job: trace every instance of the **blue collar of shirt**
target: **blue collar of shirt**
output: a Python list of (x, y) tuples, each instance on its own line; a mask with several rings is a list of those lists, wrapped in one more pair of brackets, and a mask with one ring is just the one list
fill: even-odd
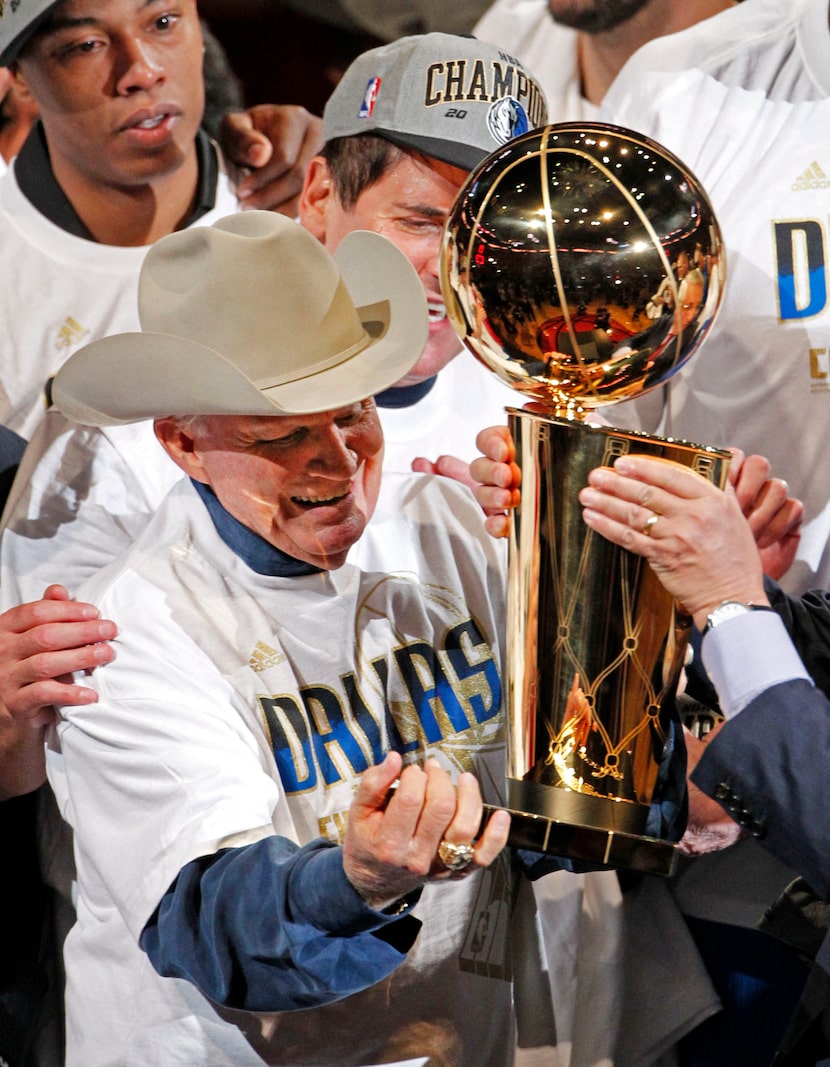
[(412, 406), (428, 394), (435, 384), (437, 375), (410, 386), (398, 387), (394, 386), (375, 395), (375, 402), (378, 407), (396, 409)]
[(321, 569), (304, 561), (298, 560), (281, 551), (240, 522), (225, 509), (210, 487), (191, 478), (192, 484), (205, 504), (216, 529), (222, 541), (256, 573), (276, 577), (294, 577), (319, 573)]

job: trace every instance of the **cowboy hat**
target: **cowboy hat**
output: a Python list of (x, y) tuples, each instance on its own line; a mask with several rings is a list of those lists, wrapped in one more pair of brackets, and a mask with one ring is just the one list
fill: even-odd
[(390, 241), (373, 232), (353, 231), (342, 240), (334, 256), (296, 222), (273, 212), (249, 211), (221, 219), (211, 227), (194, 227), (159, 240), (147, 253), (139, 280), (139, 316), (142, 332), (115, 335), (93, 342), (76, 352), (56, 374), (52, 391), (53, 403), (74, 421), (94, 425), (109, 425), (169, 415), (224, 414), (266, 415), (315, 413), (347, 406), (392, 386), (408, 373), (423, 351), (428, 335), (428, 318), (422, 285), (412, 265)]

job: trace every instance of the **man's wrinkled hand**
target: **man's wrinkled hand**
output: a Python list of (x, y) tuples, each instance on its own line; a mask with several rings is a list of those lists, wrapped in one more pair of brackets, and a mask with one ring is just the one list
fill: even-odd
[[(462, 773), (455, 787), (448, 774), (433, 760), (428, 760), (423, 768), (412, 765), (401, 770), (401, 757), (395, 752), (388, 754), (383, 763), (369, 769), (362, 777), (356, 798), (351, 807), (343, 854), (344, 870), (350, 882), (371, 906), (378, 906), (405, 896), (431, 879), (443, 879), (451, 876), (436, 855), (443, 839), (457, 845), (475, 841), (474, 857), (468, 871), (487, 866), (497, 857), (506, 844), (510, 820), (506, 812), (498, 811), (491, 816), (482, 835), (478, 837), (483, 808), (478, 783), (472, 774)], [(390, 798), (390, 789), (397, 780), (397, 786)]]

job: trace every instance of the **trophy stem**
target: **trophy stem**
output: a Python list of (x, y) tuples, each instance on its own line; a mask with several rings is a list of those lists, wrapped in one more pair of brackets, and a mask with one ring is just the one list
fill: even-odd
[(607, 427), (596, 427), (510, 408), (509, 421), (522, 474), (522, 502), (511, 518), (506, 661), (507, 745), (507, 806), (514, 814), (514, 838), (521, 837), (524, 847), (612, 865), (669, 874), (675, 846), (645, 833), (663, 752), (672, 733), (673, 693), (681, 669), (691, 627), (645, 561), (590, 531), (583, 522), (577, 496), (593, 467), (612, 465), (620, 454), (639, 452), (691, 467), (718, 485), (725, 485), (730, 453)]

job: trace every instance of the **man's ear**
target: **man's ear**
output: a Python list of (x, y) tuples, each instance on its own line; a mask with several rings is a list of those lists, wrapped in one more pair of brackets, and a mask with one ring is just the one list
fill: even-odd
[(7, 93), (14, 83), (15, 79), (13, 69), (9, 67), (0, 67), (0, 98), (4, 98)]
[(181, 420), (173, 415), (154, 420), (154, 431), (157, 438), (173, 461), (192, 479), (209, 484), (202, 466), (201, 455), (196, 445), (195, 436), (187, 420)]
[(15, 95), (18, 101), (25, 104), (29, 109), (33, 111), (37, 108), (37, 104), (25, 79), (22, 75), (18, 65), (14, 64), (12, 68), (14, 75), (14, 87)]
[(307, 166), (299, 204), (299, 216), (301, 224), (320, 241), (325, 244), (328, 227), (328, 217), (330, 206), (336, 201), (336, 193), (332, 176), (326, 160), (321, 156), (314, 156)]
[(8, 68), (0, 68), (4, 72), (4, 77), (8, 77), (11, 84), (5, 87), (7, 89), (13, 87), (17, 95), (25, 96), (27, 99), (31, 96), (31, 92), (20, 65), (16, 59), (10, 64)]

